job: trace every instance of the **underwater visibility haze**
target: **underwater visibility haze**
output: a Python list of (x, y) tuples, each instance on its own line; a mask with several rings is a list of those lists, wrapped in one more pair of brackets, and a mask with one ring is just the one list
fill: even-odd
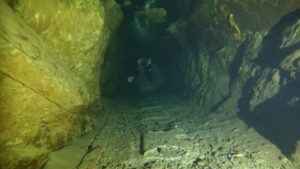
[(253, 1), (225, 0), (49, 0), (0, 0), (0, 169), (300, 169), (300, 0), (259, 0)]

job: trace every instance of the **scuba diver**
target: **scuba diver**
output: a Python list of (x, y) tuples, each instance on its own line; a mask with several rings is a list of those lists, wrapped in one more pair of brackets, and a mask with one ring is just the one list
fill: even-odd
[(138, 66), (138, 69), (139, 75), (145, 75), (147, 79), (151, 82), (152, 80), (152, 75), (153, 71), (152, 66), (152, 59), (150, 58), (140, 58), (140, 60), (139, 58), (137, 62)]
[(127, 79), (128, 83), (131, 83), (136, 79), (140, 81), (148, 80), (148, 81), (152, 82), (153, 78), (153, 65), (152, 60), (153, 59), (149, 58), (142, 57), (137, 60), (137, 68), (133, 75), (129, 76)]

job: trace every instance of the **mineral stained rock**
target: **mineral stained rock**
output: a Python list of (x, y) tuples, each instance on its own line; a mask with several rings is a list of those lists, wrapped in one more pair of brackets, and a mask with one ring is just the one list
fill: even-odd
[(30, 0), (26, 1), (0, 1), (0, 93), (0, 168), (23, 168), (39, 168), (46, 162), (48, 153), (63, 146), (74, 137), (79, 136), (91, 128), (91, 121), (87, 113), (96, 113), (100, 107), (100, 67), (103, 61), (103, 54), (111, 36), (120, 22), (123, 15), (114, 0), (106, 1), (90, 0), (84, 1), (74, 0), (61, 1), (57, 0), (49, 1)]

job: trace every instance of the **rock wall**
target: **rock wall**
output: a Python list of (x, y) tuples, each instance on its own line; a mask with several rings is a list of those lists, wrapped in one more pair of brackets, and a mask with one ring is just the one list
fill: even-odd
[(299, 67), (300, 47), (299, 38), (300, 0), (288, 1), (241, 1), (212, 1), (208, 0), (198, 1), (177, 1), (178, 12), (181, 17), (168, 27), (168, 31), (179, 40), (184, 54), (181, 67), (184, 71), (185, 86), (184, 90), (186, 95), (194, 97), (196, 102), (200, 105), (202, 112), (207, 113), (217, 112), (226, 113), (236, 113), (259, 132), (279, 147), (283, 153), (296, 159), (300, 159), (299, 150), (299, 142), (300, 138), (299, 131), (300, 126), (299, 105)]
[[(110, 97), (118, 95), (119, 96), (123, 94), (127, 96), (131, 93), (128, 90), (130, 84), (128, 83), (127, 78), (132, 75), (136, 68), (136, 60), (130, 51), (134, 48), (132, 44), (128, 43), (129, 39), (124, 37), (124, 33), (121, 32), (122, 26), (121, 24), (119, 30), (115, 35), (111, 41), (106, 51), (105, 56), (105, 60), (102, 66), (101, 79), (101, 90), (102, 96), (106, 97)], [(129, 36), (127, 32), (128, 37)], [(123, 22), (124, 24), (124, 19)]]
[[(279, 22), (274, 25), (267, 33), (260, 33), (259, 48), (255, 50), (256, 54), (251, 56), (248, 52), (243, 54), (243, 60), (239, 69), (239, 79), (243, 79), (244, 82), (242, 96), (239, 101), (240, 116), (250, 125), (255, 127), (259, 132), (278, 146), (285, 155), (292, 157), (295, 161), (298, 169), (300, 164), (299, 143), (300, 137), (299, 130), (300, 126), (299, 105), (300, 90), (299, 85), (299, 72), (298, 59), (300, 55), (299, 51), (300, 47), (299, 33), (300, 27), (300, 10), (296, 10), (281, 18)], [(257, 43), (257, 39), (252, 42), (247, 43), (252, 44)], [(245, 59), (252, 57), (252, 60)], [(249, 74), (248, 78), (244, 75)]]
[[(292, 0), (284, 1), (270, 0), (266, 1), (262, 0), (249, 1), (229, 0), (213, 0), (215, 1), (205, 0), (200, 1), (192, 0), (185, 1), (179, 0), (173, 6), (177, 6), (178, 20), (173, 23), (173, 30), (177, 30), (181, 39), (188, 43), (192, 47), (193, 52), (197, 52), (199, 48), (198, 43), (205, 42), (203, 45), (209, 53), (213, 53), (224, 46), (228, 40), (234, 40), (234, 34), (236, 30), (235, 25), (240, 29), (241, 38), (240, 41), (246, 38), (248, 31), (261, 31), (270, 29), (280, 18), (286, 15), (290, 12), (299, 8), (299, 0)], [(229, 19), (231, 14), (233, 17)]]
[(103, 61), (103, 55), (111, 36), (121, 21), (122, 15), (118, 5), (113, 0), (107, 1), (90, 0), (86, 1), (76, 0), (62, 1), (58, 0), (48, 1), (30, 0), (22, 1), (7, 1), (0, 0), (0, 89), (1, 93), (0, 98), (0, 168), (40, 168), (47, 160), (47, 154), (51, 151), (58, 149), (68, 143), (72, 138), (80, 135), (92, 128), (92, 122), (87, 114), (99, 112), (101, 106), (100, 93), (100, 67)]
[(252, 40), (262, 40), (262, 36), (276, 24), (283, 17), (294, 10), (299, 8), (300, 0), (283, 2), (275, 1), (262, 1), (258, 0), (253, 2), (227, 1), (191, 1), (177, 1), (179, 19), (174, 22), (168, 27), (168, 31), (178, 39), (184, 52), (185, 52), (181, 67), (185, 73), (186, 94), (189, 95), (196, 92), (197, 97), (197, 101), (209, 108), (209, 109), (217, 105), (231, 95), (231, 86), (238, 76), (238, 70), (245, 51), (253, 53), (246, 57), (254, 57), (254, 53), (261, 47), (259, 42), (248, 44)]

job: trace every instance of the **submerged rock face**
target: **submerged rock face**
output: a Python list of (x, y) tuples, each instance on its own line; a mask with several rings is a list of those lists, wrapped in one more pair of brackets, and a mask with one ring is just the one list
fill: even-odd
[(232, 110), (263, 135), (271, 140), (287, 155), (291, 155), (296, 159), (300, 159), (299, 150), (299, 123), (300, 119), (299, 112), (299, 96), (300, 45), (299, 41), (300, 31), (299, 23), (300, 19), (300, 1), (253, 1), (249, 2), (233, 1), (189, 1), (178, 1), (181, 18), (169, 26), (168, 31), (176, 37), (180, 43), (185, 54), (181, 67), (185, 74), (185, 93), (194, 97), (200, 103), (202, 112), (215, 112), (226, 105), (232, 105)]
[[(261, 45), (259, 41), (263, 38), (265, 32), (271, 29), (273, 25), (277, 23), (281, 18), (299, 7), (300, 1), (284, 1), (286, 2), (273, 1), (263, 2), (259, 0), (254, 2), (226, 1), (178, 1), (178, 12), (181, 18), (168, 26), (168, 31), (176, 37), (181, 44), (185, 54), (182, 65), (184, 73), (186, 88), (185, 88), (187, 95), (196, 93), (198, 102), (205, 106), (207, 111), (225, 101), (231, 94), (231, 86), (237, 77), (238, 69), (243, 60), (257, 57), (254, 53), (259, 52)], [(252, 69), (251, 64), (247, 64), (241, 69), (248, 69), (254, 73), (256, 69)], [(248, 42), (255, 39), (258, 42), (252, 43)], [(290, 40), (286, 40), (282, 43), (286, 44)], [(254, 50), (246, 49), (250, 47), (255, 48)], [(285, 34), (290, 34), (290, 31), (285, 31)], [(241, 55), (248, 55), (244, 59)], [(292, 27), (292, 33), (296, 27)]]
[(112, 34), (121, 20), (122, 15), (118, 5), (113, 0), (107, 1), (90, 0), (86, 1), (75, 0), (61, 1), (57, 0), (47, 1), (31, 0), (27, 1), (0, 1), (0, 72), (0, 89), (1, 93), (0, 102), (0, 168), (39, 168), (47, 159), (47, 153), (63, 146), (73, 138), (82, 134), (93, 127), (87, 113), (94, 113), (100, 110), (100, 67), (103, 61), (103, 54)]
[[(246, 36), (249, 31), (261, 31), (270, 29), (282, 17), (286, 15), (290, 12), (299, 8), (299, 0), (294, 0), (282, 1), (272, 0), (266, 1), (262, 0), (250, 1), (228, 0), (220, 1), (213, 1), (207, 0), (197, 1), (190, 0), (186, 1), (178, 1), (177, 5), (178, 7), (177, 13), (178, 12), (181, 18), (174, 24), (181, 30), (179, 33), (192, 48), (193, 46), (196, 51), (200, 42), (205, 42), (204, 47), (210, 52), (212, 52), (223, 47), (229, 39), (231, 40), (242, 41)], [(234, 37), (238, 28), (241, 35), (241, 39)]]

